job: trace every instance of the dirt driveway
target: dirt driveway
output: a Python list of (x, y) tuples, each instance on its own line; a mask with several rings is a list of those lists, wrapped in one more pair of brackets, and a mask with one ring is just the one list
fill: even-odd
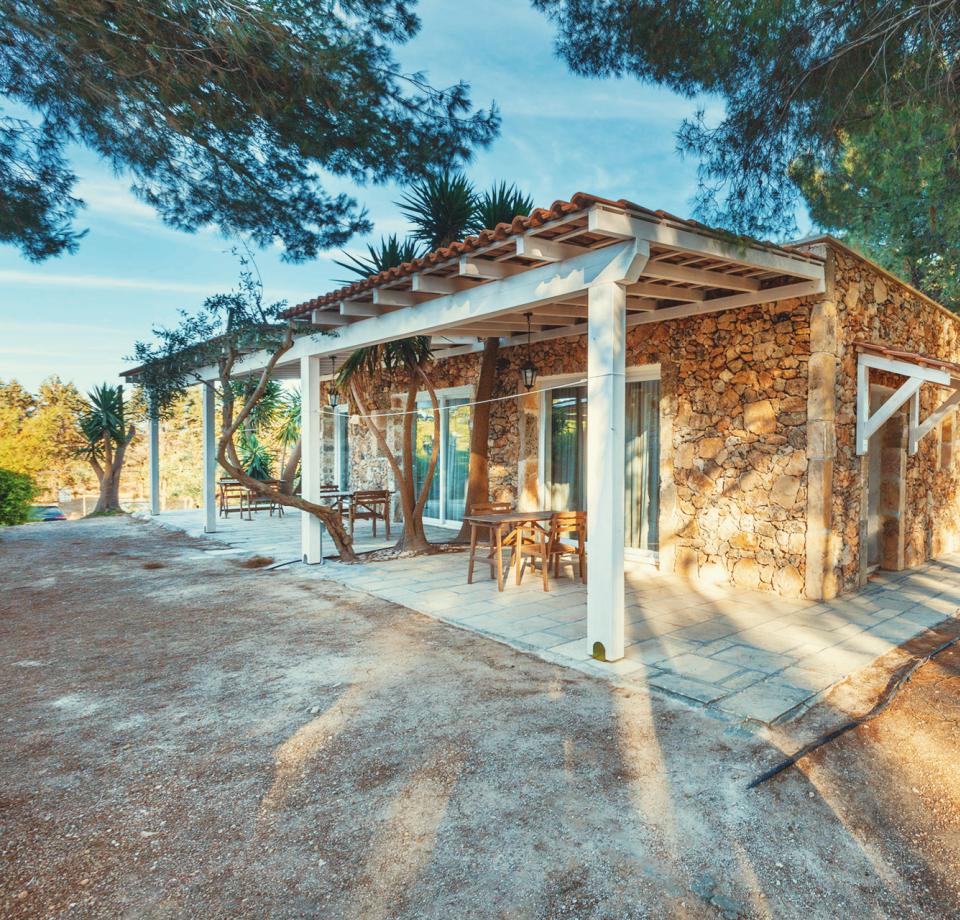
[(244, 568), (187, 539), (123, 519), (30, 526), (0, 533), (0, 917), (399, 918), (713, 918), (960, 917), (960, 657), (953, 649), (926, 667), (881, 718), (754, 792), (744, 784), (781, 755), (775, 743), (660, 696), (621, 689), (316, 578)]

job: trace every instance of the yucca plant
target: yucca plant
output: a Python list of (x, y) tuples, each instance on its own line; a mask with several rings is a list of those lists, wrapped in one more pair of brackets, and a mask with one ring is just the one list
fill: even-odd
[(521, 192), (515, 184), (508, 184), (503, 181), (494, 185), (488, 190), (477, 196), (470, 232), (477, 233), (484, 229), (491, 229), (502, 223), (510, 223), (517, 216), (528, 216), (534, 207), (532, 197)]
[(434, 175), (430, 175), (413, 184), (396, 205), (413, 226), (413, 238), (431, 249), (443, 247), (462, 239), (469, 233), (473, 224), (477, 203), (475, 187), (463, 173), (446, 171)]
[(239, 456), (245, 472), (254, 479), (263, 481), (271, 478), (273, 460), (268, 449), (253, 432), (241, 430), (237, 445)]
[(127, 448), (133, 439), (135, 432), (134, 425), (128, 423), (122, 387), (104, 384), (94, 388), (88, 395), (86, 409), (79, 421), (79, 428), (86, 442), (79, 453), (88, 459), (100, 482), (100, 494), (93, 514), (120, 512), (119, 493), (120, 477)]
[[(268, 429), (274, 425), (282, 410), (284, 399), (284, 391), (282, 385), (276, 379), (271, 379), (267, 383), (262, 394), (253, 407), (247, 420), (246, 428), (255, 433)], [(246, 401), (254, 391), (258, 382), (256, 378), (251, 377), (230, 382), (235, 399), (242, 402)]]
[[(413, 240), (408, 238), (400, 239), (397, 235), (393, 234), (387, 237), (382, 237), (377, 245), (367, 245), (368, 257), (358, 257), (342, 251), (347, 261), (334, 260), (335, 264), (362, 278), (366, 278), (415, 259), (421, 254), (421, 247)], [(337, 283), (346, 284), (352, 283), (356, 278), (336, 279)]]

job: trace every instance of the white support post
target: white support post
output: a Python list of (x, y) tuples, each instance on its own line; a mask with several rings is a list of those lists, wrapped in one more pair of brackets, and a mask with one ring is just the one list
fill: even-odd
[(587, 590), (587, 627), (588, 653), (608, 661), (620, 660), (624, 653), (624, 537), (625, 441), (625, 368), (626, 290), (615, 282), (590, 287), (588, 295), (587, 413), (587, 498), (589, 545), (589, 576)]
[(218, 439), (216, 419), (216, 392), (214, 386), (204, 383), (201, 387), (203, 476), (202, 503), (204, 514), (204, 533), (214, 533), (217, 529), (217, 496), (216, 492), (217, 446)]
[(856, 419), (856, 452), (858, 456), (867, 452), (868, 446), (868, 438), (866, 432), (869, 415), (869, 369), (861, 354), (857, 366)]
[(914, 455), (917, 451), (919, 438), (920, 416), (920, 393), (919, 388), (914, 392), (910, 402), (908, 434), (908, 451), (909, 455)]
[(161, 509), (160, 504), (159, 427), (159, 419), (152, 416), (149, 420), (149, 462), (150, 484), (150, 513), (154, 516), (158, 515)]
[[(916, 424), (912, 423), (909, 439), (910, 453), (915, 454), (917, 450), (919, 441), (935, 427), (950, 413), (956, 411), (960, 403), (960, 390), (954, 390), (947, 400), (943, 403), (925, 420)], [(919, 418), (919, 411), (917, 411), (917, 421)]]
[[(321, 504), (320, 488), (321, 484), (321, 415), (320, 392), (321, 375), (320, 358), (312, 356), (300, 358), (301, 410), (301, 479), (303, 500)], [(301, 538), (303, 563), (316, 564), (322, 563), (322, 545), (323, 525), (315, 515), (301, 511)]]

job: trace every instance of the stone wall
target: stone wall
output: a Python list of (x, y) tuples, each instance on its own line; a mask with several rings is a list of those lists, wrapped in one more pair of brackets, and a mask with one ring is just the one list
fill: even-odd
[[(836, 463), (832, 508), (841, 545), (837, 561), (837, 576), (841, 590), (856, 588), (866, 576), (866, 494), (867, 460), (855, 455), (857, 354), (852, 344), (859, 340), (870, 341), (947, 360), (960, 361), (960, 318), (926, 299), (841, 246), (830, 245), (835, 264), (838, 322), (837, 355), (840, 369), (837, 376)], [(957, 516), (960, 509), (960, 467), (953, 444), (958, 426), (952, 418), (923, 439), (915, 456), (906, 456), (905, 419), (900, 417), (891, 426), (904, 433), (898, 440), (894, 431), (884, 433), (884, 487), (888, 489), (902, 467), (903, 491), (901, 496), (881, 496), (891, 514), (889, 522), (899, 532), (893, 537), (902, 541), (899, 563), (895, 554), (884, 553), (886, 565), (911, 567), (934, 555), (960, 547)], [(925, 383), (921, 391), (921, 418), (929, 414), (945, 399), (948, 391)], [(872, 373), (871, 383), (896, 388), (902, 378)], [(899, 507), (902, 519), (892, 517)]]
[[(805, 563), (806, 453), (805, 431), (810, 330), (810, 307), (799, 300), (632, 328), (627, 339), (627, 366), (661, 365), (661, 558), (663, 567), (693, 578), (722, 580), (797, 596), (802, 590)], [(538, 505), (540, 397), (525, 395), (496, 402), (491, 410), (491, 497), (534, 508)], [(350, 422), (354, 488), (394, 485), (371, 437), (357, 418)], [(554, 375), (586, 373), (586, 340), (576, 338), (536, 344), (534, 358), (541, 379)], [(430, 372), (437, 389), (477, 384), (479, 354), (439, 361)], [(525, 348), (503, 349), (498, 364), (496, 398), (516, 395)], [(387, 382), (377, 408), (391, 408), (390, 394), (402, 391), (402, 379)], [(398, 422), (390, 425), (392, 442), (398, 442)]]
[[(829, 597), (859, 585), (865, 577), (866, 461), (854, 454), (856, 355), (851, 343), (861, 338), (960, 362), (960, 320), (837, 244), (824, 242), (814, 247), (827, 259), (827, 290), (824, 295), (631, 328), (627, 340), (627, 366), (661, 365), (660, 567), (692, 578), (773, 590), (788, 596)], [(922, 440), (918, 454), (903, 461), (902, 561), (906, 566), (959, 546), (960, 450), (953, 445), (960, 426), (951, 421)], [(501, 349), (491, 419), (490, 473), (492, 498), (516, 502), (520, 508), (538, 507), (540, 396), (517, 394), (525, 348)], [(394, 487), (392, 474), (359, 417), (350, 420), (353, 488)], [(582, 337), (536, 344), (533, 355), (541, 381), (553, 375), (586, 374), (586, 340)], [(430, 371), (437, 389), (477, 385), (479, 353), (438, 361)], [(376, 409), (402, 409), (403, 378), (385, 381)], [(945, 391), (926, 385), (921, 408), (926, 415), (943, 400)], [(333, 476), (332, 426), (325, 424), (325, 479)], [(399, 452), (399, 418), (388, 425), (388, 436)], [(900, 462), (897, 448), (886, 445), (887, 463)], [(872, 382), (896, 385), (901, 381), (877, 376)]]

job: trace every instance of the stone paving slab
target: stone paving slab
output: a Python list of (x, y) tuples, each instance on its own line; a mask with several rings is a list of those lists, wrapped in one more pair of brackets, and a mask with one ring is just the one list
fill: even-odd
[[(625, 572), (626, 615), (624, 659), (610, 664), (590, 659), (586, 638), (586, 588), (570, 575), (551, 580), (551, 591), (544, 593), (537, 575), (528, 571), (519, 587), (510, 577), (502, 593), (484, 576), (466, 586), (466, 556), (459, 552), (349, 566), (332, 560), (317, 566), (289, 565), (279, 571), (299, 577), (329, 579), (492, 638), (555, 662), (624, 684), (650, 687), (732, 719), (769, 723), (792, 717), (844, 678), (931, 626), (956, 613), (960, 607), (960, 554), (945, 557), (908, 572), (878, 574), (864, 590), (827, 602), (784, 600), (773, 595), (717, 586), (693, 586), (644, 564)], [(152, 519), (159, 524), (212, 540), (210, 552), (268, 555), (280, 561), (300, 558), (300, 513), (271, 518), (261, 514), (251, 522), (229, 519), (215, 535), (203, 535), (200, 512), (175, 512)], [(359, 551), (389, 546), (380, 533), (376, 540), (362, 521), (354, 540)], [(454, 531), (428, 527), (428, 537), (437, 543), (449, 539)]]

